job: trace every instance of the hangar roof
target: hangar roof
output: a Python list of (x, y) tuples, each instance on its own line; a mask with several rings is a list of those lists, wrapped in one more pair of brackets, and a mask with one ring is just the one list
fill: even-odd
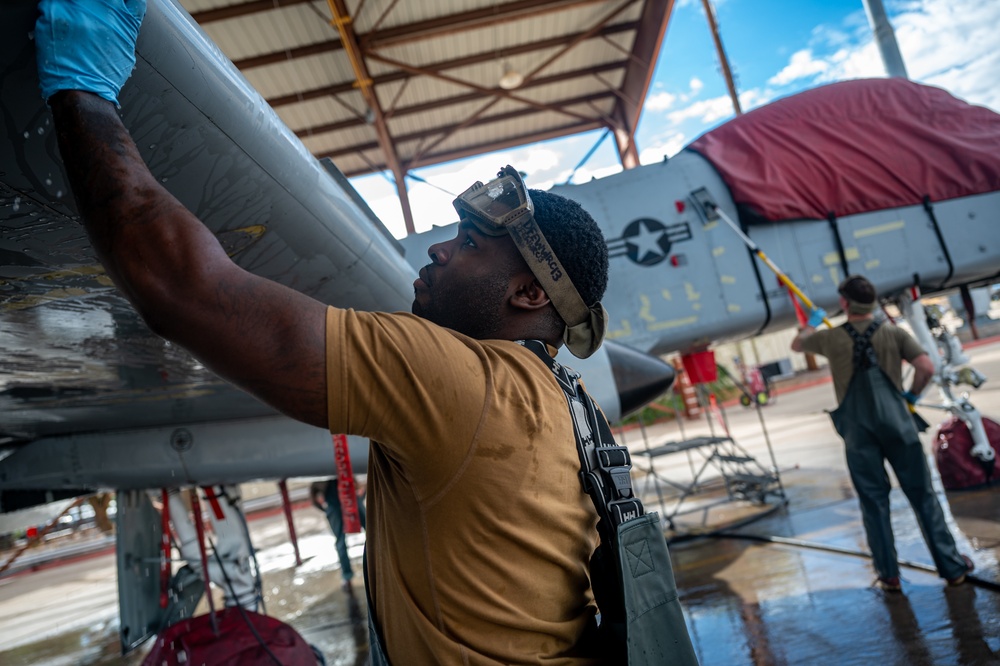
[(179, 0), (181, 4), (317, 157), (330, 157), (345, 175), (352, 176), (383, 170), (393, 171), (398, 184), (409, 169), (601, 128), (612, 129), (624, 165), (638, 164), (634, 133), (673, 6), (673, 0), (229, 0)]

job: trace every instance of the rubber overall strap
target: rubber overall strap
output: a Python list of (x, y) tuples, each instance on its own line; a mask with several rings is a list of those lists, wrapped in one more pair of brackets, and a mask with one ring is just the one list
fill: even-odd
[(642, 504), (635, 496), (630, 475), (631, 460), (628, 448), (616, 445), (607, 421), (579, 382), (579, 374), (561, 364), (550, 356), (544, 343), (536, 340), (517, 341), (534, 353), (549, 367), (565, 395), (570, 409), (581, 466), (580, 476), (584, 491), (590, 495), (600, 519), (598, 526), (602, 544), (612, 548), (620, 524), (645, 514)]
[(879, 367), (877, 356), (870, 342), (875, 332), (880, 327), (881, 321), (873, 321), (864, 332), (863, 334), (859, 334), (849, 322), (845, 322), (842, 327), (851, 337), (853, 341), (853, 364), (855, 370), (863, 370), (875, 367)]
[(369, 666), (391, 666), (385, 653), (385, 642), (377, 619), (375, 615), (374, 606), (370, 592), (367, 563), (367, 543), (363, 552), (363, 572), (368, 614), (369, 642)]

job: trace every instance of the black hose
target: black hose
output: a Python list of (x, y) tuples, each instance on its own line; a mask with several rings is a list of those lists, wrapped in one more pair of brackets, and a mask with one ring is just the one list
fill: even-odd
[[(227, 573), (223, 562), (213, 541), (209, 538), (209, 544), (216, 560), (222, 573), (227, 586), (234, 600), (238, 600), (235, 605), (248, 628), (265, 652), (274, 662), (278, 666), (284, 666), (278, 658), (273, 652), (259, 633), (243, 607), (239, 602), (232, 582)], [(211, 594), (211, 590), (206, 588), (206, 594)]]
[[(668, 540), (669, 543), (679, 542), (701, 538), (720, 538), (749, 540), (818, 550), (857, 557), (872, 560), (872, 553), (797, 539), (772, 535), (765, 535), (743, 534), (726, 530), (740, 527), (772, 513), (783, 505), (776, 505), (763, 514), (755, 516), (725, 530), (720, 530), (698, 534), (688, 534)], [(971, 574), (966, 574), (966, 581), (978, 587), (1000, 593), (1000, 584), (980, 578)], [(899, 565), (908, 568), (936, 574), (938, 570), (932, 566), (905, 560), (898, 560)]]

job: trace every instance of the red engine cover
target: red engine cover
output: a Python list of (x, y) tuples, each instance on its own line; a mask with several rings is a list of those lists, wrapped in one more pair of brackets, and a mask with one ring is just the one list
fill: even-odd
[[(274, 665), (274, 661), (262, 645), (262, 641), (282, 666), (315, 666), (319, 663), (312, 649), (292, 627), (276, 619), (250, 611), (241, 611), (236, 608), (227, 608), (215, 614), (219, 629), (218, 636), (213, 632), (209, 615), (205, 614), (178, 622), (160, 633), (152, 650), (143, 662), (143, 666), (195, 666), (200, 665), (225, 666)], [(253, 634), (255, 630), (260, 639)]]
[(997, 454), (994, 459), (992, 475), (988, 478), (984, 466), (980, 460), (969, 453), (974, 444), (968, 427), (959, 419), (953, 416), (941, 424), (933, 445), (935, 459), (944, 487), (948, 490), (960, 490), (982, 485), (988, 482), (1000, 482), (1000, 424), (987, 418), (982, 418), (988, 440)]

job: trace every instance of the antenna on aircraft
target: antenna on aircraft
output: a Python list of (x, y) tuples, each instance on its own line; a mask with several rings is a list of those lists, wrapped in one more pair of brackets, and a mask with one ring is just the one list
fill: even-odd
[[(706, 223), (722, 219), (729, 227), (733, 229), (744, 243), (754, 253), (775, 273), (781, 283), (787, 286), (801, 301), (807, 308), (814, 309), (815, 305), (803, 291), (769, 258), (765, 254), (753, 240), (749, 238), (737, 224), (723, 211), (718, 206), (706, 188), (700, 188), (691, 192), (690, 197), (694, 207)], [(824, 316), (823, 321), (829, 329), (834, 327), (828, 318)]]

